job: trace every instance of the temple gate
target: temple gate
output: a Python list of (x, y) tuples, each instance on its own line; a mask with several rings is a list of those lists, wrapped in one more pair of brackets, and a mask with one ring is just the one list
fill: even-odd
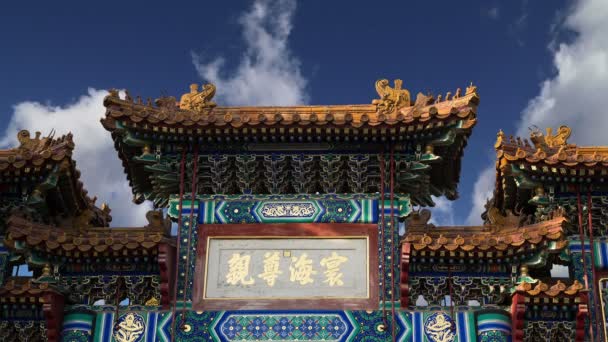
[[(484, 224), (476, 227), (443, 227), (432, 224), (433, 196), (456, 200), (461, 158), (477, 118), (478, 94), (474, 85), (438, 96), (419, 93), (414, 99), (398, 79), (393, 86), (385, 78), (376, 82), (377, 97), (370, 104), (278, 107), (224, 107), (214, 104), (215, 85), (194, 86), (177, 101), (173, 96), (147, 100), (111, 89), (104, 101), (106, 112), (100, 123), (110, 132), (136, 202), (152, 201), (156, 210), (147, 213), (148, 226), (110, 229), (110, 207), (87, 196), (71, 155), (74, 145), (70, 134), (59, 138), (20, 131), (20, 147), (0, 152), (0, 262), (3, 267), (0, 276), (0, 341), (296, 341), (519, 341), (603, 339), (608, 257), (604, 219), (608, 149), (577, 147), (566, 142), (571, 131), (563, 126), (556, 134), (533, 132), (531, 142), (499, 133), (496, 189), (483, 216)], [(553, 264), (567, 265), (574, 280), (551, 278)], [(12, 269), (27, 265), (34, 274), (24, 277)]]

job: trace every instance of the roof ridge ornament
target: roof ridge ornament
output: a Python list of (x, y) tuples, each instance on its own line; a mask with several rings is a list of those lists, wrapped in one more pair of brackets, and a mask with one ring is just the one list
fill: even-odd
[[(13, 150), (20, 152), (40, 152), (53, 144), (53, 140), (55, 133), (55, 129), (51, 130), (51, 131), (47, 137), (41, 138), (41, 132), (36, 130), (35, 134), (35, 138), (31, 138), (31, 133), (27, 130), (23, 129), (17, 133), (17, 139), (20, 145)], [(66, 138), (71, 139), (71, 135)]]
[(211, 100), (215, 94), (216, 90), (216, 86), (210, 83), (202, 85), (201, 91), (198, 91), (198, 84), (194, 83), (190, 85), (190, 92), (182, 95), (180, 99), (179, 105), (180, 109), (189, 110), (199, 112), (215, 107), (216, 103)]
[(572, 130), (571, 128), (565, 125), (561, 125), (558, 129), (556, 134), (554, 136), (553, 133), (552, 128), (546, 128), (546, 135), (536, 126), (530, 128), (531, 132), (530, 135), (530, 139), (533, 143), (536, 148), (540, 148), (545, 151), (549, 149), (553, 149), (563, 147), (572, 147), (575, 145), (569, 145), (567, 141), (571, 134)]
[(375, 86), (377, 92), (381, 99), (374, 99), (372, 102), (376, 107), (377, 112), (381, 114), (390, 114), (401, 108), (411, 105), (411, 98), (409, 90), (405, 89), (402, 89), (402, 79), (394, 79), (394, 88), (390, 87), (388, 79), (381, 79), (376, 81)]

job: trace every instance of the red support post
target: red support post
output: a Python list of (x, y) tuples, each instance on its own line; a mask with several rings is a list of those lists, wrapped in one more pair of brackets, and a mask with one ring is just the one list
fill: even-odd
[(407, 308), (409, 304), (409, 268), (411, 248), (411, 243), (403, 243), (401, 250), (401, 258), (400, 263), (401, 267), (400, 278), (400, 296), (401, 308)]
[(517, 293), (512, 296), (511, 312), (512, 330), (512, 342), (522, 342), (524, 338), (524, 335), (525, 311), (524, 297), (521, 294)]
[(176, 320), (175, 318), (178, 292), (179, 260), (181, 237), (182, 215), (184, 188), (185, 158), (186, 160), (186, 147), (182, 147), (182, 156), (180, 166), (180, 181), (179, 188), (180, 194), (179, 198), (178, 219), (176, 251), (174, 276), (173, 293), (172, 299), (173, 301), (171, 316), (172, 314), (171, 331), (171, 342), (175, 342), (175, 333), (176, 335), (175, 326)]
[(48, 342), (56, 342), (60, 341), (61, 331), (63, 325), (64, 305), (64, 296), (60, 294), (52, 292), (45, 292), (42, 297), (44, 301), (43, 308), (43, 312), (46, 322), (46, 333)]

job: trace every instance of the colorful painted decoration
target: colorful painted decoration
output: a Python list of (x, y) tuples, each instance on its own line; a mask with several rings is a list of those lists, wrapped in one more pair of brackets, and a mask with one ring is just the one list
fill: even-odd
[(424, 329), (425, 335), (427, 339), (432, 342), (451, 342), (455, 340), (456, 334), (456, 327), (454, 322), (451, 317), (447, 314), (443, 312), (437, 312), (427, 317), (424, 324)]
[(130, 312), (119, 317), (114, 327), (114, 331), (113, 336), (116, 341), (121, 342), (139, 342), (143, 340), (145, 328), (145, 323), (143, 317), (139, 314)]

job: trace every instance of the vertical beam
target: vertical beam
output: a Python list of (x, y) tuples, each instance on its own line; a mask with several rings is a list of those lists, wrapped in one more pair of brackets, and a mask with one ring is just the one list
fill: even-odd
[(64, 298), (61, 294), (50, 292), (43, 293), (43, 312), (46, 322), (46, 331), (48, 342), (59, 342), (61, 334), (61, 329), (63, 325), (64, 303)]
[(511, 310), (512, 330), (512, 342), (523, 342), (524, 336), (525, 311), (524, 296), (518, 293), (515, 293), (512, 298)]
[(161, 281), (160, 288), (161, 296), (160, 303), (162, 306), (163, 310), (168, 310), (172, 302), (175, 301), (175, 297), (173, 297), (176, 271), (174, 268), (176, 255), (176, 248), (166, 243), (161, 243), (158, 247), (158, 261)]
[(400, 263), (401, 267), (400, 278), (400, 296), (401, 308), (407, 309), (409, 302), (409, 267), (410, 261), (411, 243), (403, 243), (401, 249), (401, 258)]
[(578, 306), (578, 310), (576, 316), (575, 342), (581, 342), (585, 341), (586, 330), (585, 327), (585, 322), (589, 315), (588, 308), (588, 297), (587, 293), (579, 293), (581, 300)]

